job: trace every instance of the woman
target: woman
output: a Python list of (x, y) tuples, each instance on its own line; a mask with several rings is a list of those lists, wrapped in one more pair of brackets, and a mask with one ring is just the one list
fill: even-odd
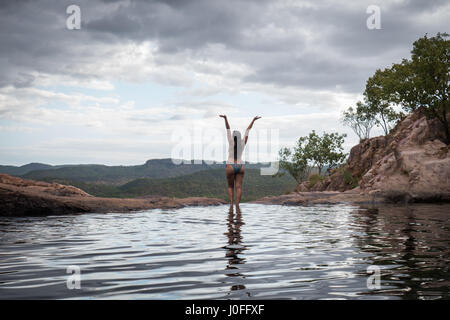
[(239, 131), (234, 131), (231, 133), (229, 124), (226, 115), (220, 115), (220, 117), (224, 118), (227, 131), (227, 136), (229, 145), (228, 158), (226, 164), (226, 176), (228, 184), (228, 194), (230, 201), (230, 212), (233, 212), (233, 208), (234, 188), (236, 188), (236, 212), (240, 214), (240, 209), (239, 205), (242, 194), (242, 184), (245, 171), (243, 163), (241, 159), (243, 150), (247, 142), (249, 132), (255, 121), (262, 117), (256, 116), (251, 122), (246, 131), (243, 139), (241, 139), (241, 135)]

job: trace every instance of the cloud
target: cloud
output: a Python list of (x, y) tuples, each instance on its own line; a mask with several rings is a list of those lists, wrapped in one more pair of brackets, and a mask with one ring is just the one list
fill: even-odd
[[(220, 112), (236, 116), (235, 124), (245, 126), (249, 112), (274, 114), (279, 108), (286, 111), (278, 117), (264, 117), (261, 123), (282, 130), (285, 141), (291, 141), (309, 130), (326, 128), (346, 132), (338, 120), (340, 111), (359, 100), (366, 80), (374, 71), (408, 56), (413, 41), (427, 33), (447, 31), (450, 18), (450, 2), (442, 0), (423, 1), (419, 0), (365, 0), (354, 2), (331, 0), (253, 0), (213, 1), (209, 0), (169, 1), (118, 0), (102, 1), (78, 0), (82, 18), (81, 30), (66, 30), (66, 9), (73, 1), (40, 0), (36, 1), (1, 1), (0, 9), (0, 129), (11, 134), (13, 125), (17, 132), (61, 126), (77, 127), (76, 133), (58, 129), (64, 142), (71, 146), (78, 132), (88, 132), (79, 145), (89, 149), (89, 141), (115, 140), (132, 145), (137, 136), (149, 135), (148, 143), (154, 145), (153, 154), (168, 155), (167, 138), (176, 127), (198, 125), (223, 126), (219, 119), (213, 120)], [(144, 110), (130, 94), (122, 97), (122, 83), (129, 85), (150, 83), (163, 88), (178, 88), (168, 100), (151, 101)], [(367, 5), (380, 5), (382, 30), (366, 29)], [(8, 149), (16, 160), (20, 153), (44, 151), (25, 144), (20, 151)], [(263, 100), (257, 107), (248, 105), (252, 94)], [(116, 146), (106, 143), (111, 154), (99, 152), (108, 160)], [(81, 154), (79, 149), (72, 148), (72, 155)], [(91, 152), (83, 159), (98, 157)], [(66, 88), (83, 88), (74, 93)], [(120, 157), (129, 161), (123, 152)], [(44, 140), (35, 143), (42, 146)]]
[[(407, 53), (413, 40), (427, 32), (445, 31), (449, 15), (449, 3), (444, 1), (386, 1), (380, 2), (383, 29), (372, 31), (365, 28), (366, 7), (374, 1), (360, 1), (350, 6), (341, 1), (229, 1), (226, 5), (219, 1), (200, 0), (186, 1), (80, 1), (83, 22), (81, 31), (65, 30), (65, 7), (69, 1), (47, 1), (10, 3), (0, 10), (2, 52), (0, 63), (4, 71), (0, 78), (0, 85), (29, 86), (43, 75), (70, 75), (76, 79), (91, 81), (121, 78), (128, 80), (145, 81), (150, 77), (162, 83), (174, 85), (188, 85), (182, 70), (210, 74), (207, 63), (225, 62), (229, 65), (242, 65), (251, 73), (242, 75), (242, 81), (309, 88), (333, 89), (337, 87), (354, 92), (361, 90), (361, 84), (373, 69)], [(360, 60), (368, 56), (376, 58), (363, 67)], [(433, 16), (433, 24), (423, 17)], [(227, 64), (220, 69), (226, 73)]]

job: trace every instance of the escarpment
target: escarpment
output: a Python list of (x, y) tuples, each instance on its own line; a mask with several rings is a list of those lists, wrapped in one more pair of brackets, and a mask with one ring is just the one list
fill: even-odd
[(352, 190), (371, 195), (377, 194), (391, 200), (426, 201), (450, 201), (450, 158), (449, 147), (445, 142), (444, 129), (438, 119), (430, 120), (419, 110), (410, 114), (404, 119), (386, 136), (376, 137), (364, 140), (352, 148), (346, 164), (332, 171), (330, 176), (310, 187), (308, 180), (298, 186), (297, 191), (343, 191)]

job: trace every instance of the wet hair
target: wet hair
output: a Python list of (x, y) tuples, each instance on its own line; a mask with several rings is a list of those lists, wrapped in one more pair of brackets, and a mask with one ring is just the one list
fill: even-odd
[(235, 161), (239, 158), (238, 154), (242, 153), (242, 143), (241, 134), (239, 131), (235, 130), (234, 130), (232, 134), (234, 142), (234, 159)]

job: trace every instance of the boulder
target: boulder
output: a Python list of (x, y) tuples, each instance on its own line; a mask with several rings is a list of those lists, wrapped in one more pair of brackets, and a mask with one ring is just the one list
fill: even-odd
[(450, 159), (449, 146), (445, 144), (442, 125), (438, 120), (428, 120), (422, 111), (419, 110), (410, 114), (404, 119), (387, 135), (364, 140), (351, 149), (348, 160), (345, 165), (333, 171), (328, 178), (310, 188), (305, 184), (297, 189), (301, 191), (329, 191), (333, 190), (342, 191), (353, 189), (357, 184), (361, 193), (372, 195), (376, 194), (394, 200), (423, 201), (450, 201)]
[(23, 179), (4, 174), (0, 174), (0, 216), (18, 216), (41, 215), (58, 215), (93, 212), (124, 212), (144, 210), (156, 208), (162, 208), (166, 209), (175, 208), (180, 208), (186, 206), (204, 206), (226, 204), (227, 202), (221, 199), (197, 197), (181, 199), (157, 196), (135, 199), (102, 198), (92, 196), (81, 190), (72, 186), (63, 185), (56, 183), (49, 183)]

